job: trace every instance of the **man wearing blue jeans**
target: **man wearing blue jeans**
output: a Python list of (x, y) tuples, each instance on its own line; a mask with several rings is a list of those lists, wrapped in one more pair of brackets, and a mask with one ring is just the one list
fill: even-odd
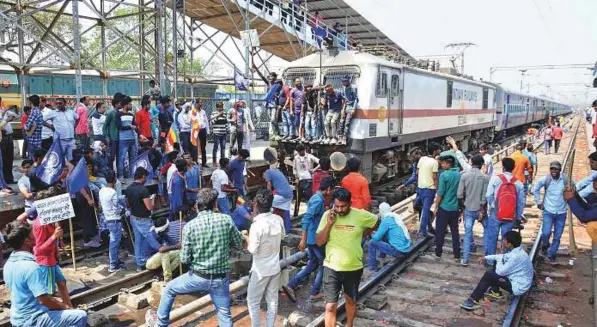
[[(562, 164), (557, 161), (550, 162), (550, 174), (541, 178), (537, 183), (533, 190), (535, 201), (537, 208), (543, 210), (542, 241), (542, 251), (547, 257), (550, 262), (555, 262), (562, 234), (566, 223), (567, 213), (567, 204), (563, 196), (563, 192), (568, 181), (568, 177), (564, 174), (561, 174)], [(549, 241), (553, 229), (554, 235), (551, 247)], [(545, 188), (543, 199), (540, 197), (541, 188)]]
[[(522, 216), (526, 198), (525, 196), (523, 183), (518, 180), (514, 182), (517, 191), (516, 200), (516, 213), (512, 220), (501, 220), (497, 218), (497, 211), (500, 205), (497, 193), (502, 182), (501, 176), (511, 182), (514, 177), (512, 173), (515, 165), (514, 159), (505, 157), (502, 161), (503, 174), (492, 177), (488, 184), (486, 196), (487, 203), (490, 209), (490, 212), (485, 232), (486, 244), (486, 251), (487, 255), (492, 255), (496, 254), (498, 238), (498, 235), (501, 234), (502, 240), (504, 235), (514, 227), (517, 221), (523, 221)], [(496, 262), (491, 258), (487, 263), (492, 265)]]
[(438, 171), (439, 165), (435, 157), (441, 152), (441, 146), (435, 142), (431, 142), (428, 146), (428, 155), (420, 158), (417, 164), (417, 176), (418, 194), (417, 196), (422, 204), (422, 211), (420, 224), (419, 235), (425, 237), (428, 231), (427, 227), (431, 222), (431, 207), (434, 201), (439, 181)]
[(320, 221), (325, 211), (325, 198), (331, 196), (335, 183), (334, 179), (329, 176), (322, 179), (319, 189), (309, 200), (307, 211), (302, 218), (302, 236), (298, 247), (302, 252), (306, 248), (308, 252), (309, 258), (308, 264), (293, 278), (289, 281), (287, 286), (281, 286), (291, 301), (296, 302), (296, 298), (294, 290), (302, 280), (309, 277), (311, 273), (317, 270), (316, 276), (310, 294), (310, 300), (317, 300), (322, 298), (324, 294), (320, 294), (323, 276), (323, 261), (325, 257), (325, 248), (317, 246), (316, 241), (316, 232)]
[(180, 256), (180, 261), (189, 266), (189, 271), (169, 282), (162, 294), (157, 312), (150, 310), (146, 315), (146, 324), (151, 327), (155, 326), (164, 327), (169, 325), (169, 314), (175, 299), (176, 295), (204, 292), (208, 292), (212, 300), (217, 316), (219, 327), (233, 327), (230, 309), (231, 303), (229, 291), (229, 279), (228, 274), (230, 270), (229, 254), (232, 247), (239, 247), (243, 245), (242, 236), (228, 215), (212, 212), (218, 192), (209, 188), (203, 188), (198, 193), (197, 205), (199, 212), (196, 218), (192, 220), (183, 228), (182, 245)]
[(479, 219), (479, 214), (486, 211), (486, 200), (485, 196), (487, 189), (489, 179), (480, 171), (484, 164), (484, 160), (481, 155), (477, 155), (471, 158), (472, 168), (462, 173), (458, 189), (458, 198), (460, 203), (460, 207), (464, 207), (464, 225), (465, 229), (463, 257), (460, 264), (467, 266), (470, 260), (471, 246), (473, 242), (473, 229), (475, 221), (480, 220), (484, 227), (483, 218)]
[(110, 265), (108, 271), (112, 273), (122, 270), (122, 268), (119, 262), (119, 250), (122, 234), (122, 227), (121, 216), (123, 208), (120, 204), (118, 196), (114, 187), (116, 180), (115, 175), (110, 171), (106, 177), (107, 186), (102, 188), (99, 192), (99, 201), (106, 221), (110, 236), (109, 247), (109, 257)]
[(14, 326), (38, 327), (65, 326), (83, 327), (87, 325), (87, 313), (83, 310), (74, 310), (66, 304), (53, 297), (48, 291), (47, 280), (44, 280), (42, 269), (38, 266), (32, 253), (36, 244), (31, 224), (13, 220), (5, 229), (6, 235), (6, 242), (13, 250), (5, 266), (4, 279), (10, 294), (11, 305), (10, 312), (10, 323)]
[(378, 264), (376, 253), (378, 249), (381, 253), (380, 258), (389, 255), (398, 258), (410, 251), (410, 237), (409, 232), (400, 215), (392, 212), (389, 204), (384, 202), (379, 207), (379, 214), (382, 220), (379, 227), (369, 242), (368, 261), (367, 268), (372, 271), (376, 271)]
[(145, 264), (151, 253), (144, 253), (144, 245), (146, 236), (150, 233), (153, 226), (151, 218), (151, 214), (154, 204), (155, 195), (150, 195), (145, 185), (146, 180), (148, 173), (146, 169), (142, 167), (137, 167), (134, 176), (134, 182), (125, 189), (124, 194), (126, 195), (131, 213), (131, 223), (134, 235), (135, 246), (134, 248), (137, 271), (141, 271), (145, 269)]
[(136, 131), (137, 127), (135, 123), (134, 115), (130, 111), (131, 105), (130, 98), (128, 96), (121, 100), (123, 111), (116, 113), (116, 122), (119, 132), (119, 160), (117, 160), (118, 169), (117, 170), (119, 178), (122, 178), (129, 174), (124, 172), (125, 166), (125, 158), (128, 153), (128, 162), (130, 167), (137, 156), (137, 135)]

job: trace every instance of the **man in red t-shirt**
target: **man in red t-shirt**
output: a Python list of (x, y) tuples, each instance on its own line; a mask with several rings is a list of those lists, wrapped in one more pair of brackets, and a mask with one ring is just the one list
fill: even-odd
[[(331, 164), (331, 160), (327, 157), (319, 158), (319, 164), (315, 171), (313, 172), (312, 177), (312, 194), (315, 194), (319, 189), (322, 180), (325, 178), (330, 176), (329, 172)], [(331, 194), (326, 194), (328, 195), (324, 195), (325, 203), (325, 209), (329, 208), (331, 199)]]
[[(72, 305), (66, 283), (66, 280), (58, 264), (58, 244), (62, 242), (63, 231), (58, 223), (42, 225), (40, 223), (39, 216), (34, 220), (33, 227), (33, 233), (35, 240), (34, 255), (48, 287), (48, 294), (53, 295), (57, 288), (64, 304), (72, 308)], [(28, 210), (29, 216), (37, 216), (36, 210), (32, 208)]]
[(557, 122), (555, 126), (552, 129), (552, 137), (554, 141), (555, 153), (559, 153), (558, 152), (563, 135), (564, 134), (559, 122)]
[(148, 98), (144, 98), (141, 102), (141, 108), (136, 114), (135, 118), (135, 122), (139, 129), (139, 134), (148, 140), (153, 144), (153, 139), (151, 131), (151, 115), (149, 111), (151, 103)]
[(361, 165), (361, 162), (358, 158), (354, 157), (348, 160), (346, 165), (350, 173), (342, 179), (342, 187), (350, 191), (351, 195), (351, 207), (359, 209), (370, 210), (371, 198), (369, 188), (369, 184), (367, 180), (363, 175), (359, 173)]

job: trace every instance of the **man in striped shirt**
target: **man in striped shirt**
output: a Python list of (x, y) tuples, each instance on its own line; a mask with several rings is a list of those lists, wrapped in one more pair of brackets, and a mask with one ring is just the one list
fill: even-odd
[(214, 143), (212, 156), (214, 169), (217, 165), (217, 158), (218, 146), (220, 150), (220, 158), (225, 158), (225, 152), (227, 132), (227, 125), (228, 121), (226, 115), (224, 111), (223, 102), (219, 101), (216, 104), (216, 111), (213, 112), (211, 116), (211, 121), (213, 136), (213, 141)]

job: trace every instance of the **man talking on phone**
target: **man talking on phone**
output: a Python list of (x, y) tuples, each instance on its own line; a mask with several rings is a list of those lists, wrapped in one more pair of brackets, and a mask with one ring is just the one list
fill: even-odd
[(319, 247), (325, 246), (324, 273), (324, 294), (326, 303), (325, 312), (325, 327), (336, 327), (337, 304), (340, 291), (343, 287), (346, 303), (347, 327), (353, 327), (353, 323), (356, 313), (356, 299), (359, 285), (363, 272), (363, 251), (361, 243), (364, 236), (377, 227), (379, 222), (377, 216), (365, 210), (351, 208), (351, 194), (346, 188), (339, 188), (333, 192), (332, 197), (334, 204), (333, 208), (324, 213), (317, 229), (316, 242)]

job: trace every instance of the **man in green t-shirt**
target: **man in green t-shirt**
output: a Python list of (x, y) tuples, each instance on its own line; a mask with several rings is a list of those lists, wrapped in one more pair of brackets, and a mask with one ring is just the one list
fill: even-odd
[(337, 305), (340, 291), (343, 287), (346, 303), (347, 327), (352, 327), (356, 312), (356, 299), (359, 285), (363, 271), (363, 251), (361, 243), (363, 238), (370, 230), (375, 229), (378, 223), (378, 217), (364, 210), (351, 208), (351, 194), (346, 188), (341, 188), (333, 192), (334, 207), (323, 214), (317, 230), (316, 242), (319, 247), (325, 246), (324, 275), (324, 293), (326, 302), (325, 313), (325, 327), (336, 327), (336, 319)]

